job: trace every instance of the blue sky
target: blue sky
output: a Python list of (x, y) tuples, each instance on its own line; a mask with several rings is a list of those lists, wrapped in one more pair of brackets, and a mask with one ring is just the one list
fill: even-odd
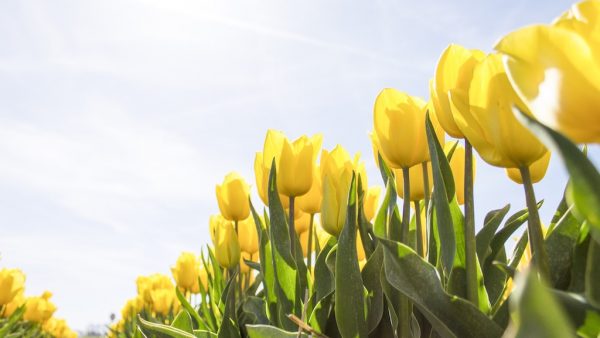
[[(367, 133), (372, 129), (372, 106), (378, 91), (388, 86), (427, 98), (429, 82), (440, 54), (450, 42), (490, 51), (495, 41), (505, 33), (527, 24), (549, 22), (570, 6), (569, 1), (485, 1), (357, 2), (312, 0), (299, 2), (271, 1), (5, 1), (0, 3), (0, 213), (0, 267), (20, 267), (27, 275), (27, 294), (38, 294), (47, 289), (53, 291), (59, 315), (77, 329), (107, 322), (111, 312), (118, 313), (125, 299), (134, 295), (136, 275), (167, 272), (182, 250), (197, 251), (208, 241), (208, 215), (218, 212), (213, 190), (227, 172), (236, 170), (254, 184), (252, 168), (254, 153), (260, 150), (267, 127), (282, 130), (291, 137), (322, 132), (326, 149), (340, 143), (352, 152), (362, 152), (373, 183), (381, 184), (374, 165)], [(489, 210), (511, 202), (515, 211), (524, 206), (521, 188), (507, 179), (503, 171), (479, 161), (475, 188), (478, 220)], [(545, 180), (536, 186), (538, 197), (547, 199), (542, 214), (547, 223), (566, 181), (563, 168), (555, 157)]]

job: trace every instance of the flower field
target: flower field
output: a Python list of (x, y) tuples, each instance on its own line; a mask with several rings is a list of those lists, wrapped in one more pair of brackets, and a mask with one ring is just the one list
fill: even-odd
[[(374, 156), (351, 155), (341, 144), (324, 150), (323, 135), (302, 136), (292, 141), (281, 131), (269, 129), (253, 163), (255, 182), (248, 182), (237, 172), (227, 173), (214, 190), (219, 209), (208, 219), (211, 244), (196, 252), (182, 252), (168, 274), (141, 275), (134, 282), (138, 292), (124, 302), (116, 323), (108, 328), (108, 337), (122, 338), (161, 337), (187, 338), (221, 337), (599, 337), (600, 332), (600, 173), (587, 156), (587, 148), (600, 142), (600, 0), (586, 0), (574, 5), (552, 23), (527, 26), (504, 35), (489, 53), (451, 43), (442, 53), (430, 81), (428, 101), (394, 88), (384, 88), (374, 100), (370, 141)], [(56, 307), (49, 291), (39, 296), (25, 295), (25, 275), (19, 269), (0, 269), (0, 337), (76, 337), (64, 320), (53, 317)], [(487, 164), (504, 169), (508, 179), (520, 184), (527, 205), (482, 211), (474, 197), (473, 189), (476, 173), (475, 151)], [(555, 193), (563, 196), (551, 219), (541, 219), (538, 211), (543, 201), (536, 199), (534, 184), (543, 180), (552, 155), (558, 157), (569, 175), (567, 187), (555, 186)], [(375, 161), (386, 187), (369, 185), (365, 161)], [(486, 215), (483, 224), (476, 224), (475, 213)], [(261, 200), (251, 200), (251, 189), (255, 189)]]

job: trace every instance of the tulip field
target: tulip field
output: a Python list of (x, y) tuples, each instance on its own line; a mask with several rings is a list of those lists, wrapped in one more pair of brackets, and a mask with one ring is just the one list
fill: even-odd
[[(600, 0), (585, 0), (574, 5), (551, 24), (530, 25), (504, 35), (489, 53), (452, 44), (442, 52), (429, 85), (428, 101), (396, 89), (384, 88), (374, 100), (370, 141), (374, 156), (352, 155), (340, 145), (323, 150), (323, 135), (302, 136), (290, 141), (283, 132), (269, 129), (253, 163), (255, 182), (248, 182), (236, 172), (227, 173), (216, 185), (214, 197), (219, 205), (208, 221), (211, 243), (197, 252), (182, 252), (171, 268), (171, 275), (155, 274), (136, 278), (137, 293), (126, 299), (114, 325), (108, 327), (108, 337), (122, 338), (163, 337), (252, 337), (600, 337), (600, 174), (586, 152), (600, 141)], [(75, 337), (64, 320), (53, 317), (56, 307), (49, 292), (39, 296), (25, 296), (25, 277), (19, 269), (0, 270), (0, 337)], [(504, 169), (508, 179), (521, 185), (526, 205), (483, 211), (472, 193), (476, 174), (475, 152), (490, 165)], [(557, 157), (570, 177), (567, 186), (555, 186), (555, 193), (563, 196), (551, 219), (541, 219), (534, 184), (544, 179), (551, 157)], [(375, 161), (385, 186), (369, 186), (365, 161)], [(476, 224), (475, 213), (486, 216), (482, 224)], [(260, 200), (251, 199), (251, 189), (256, 189)]]

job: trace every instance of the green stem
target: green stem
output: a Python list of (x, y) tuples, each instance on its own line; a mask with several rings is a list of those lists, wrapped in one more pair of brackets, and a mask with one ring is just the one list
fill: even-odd
[(417, 252), (421, 257), (425, 257), (423, 242), (424, 241), (423, 234), (423, 228), (420, 215), (421, 215), (420, 205), (420, 201), (414, 201), (415, 214), (416, 224), (416, 234), (417, 248)]
[[(238, 291), (240, 302), (243, 294), (242, 290), (242, 286), (241, 261), (237, 266), (237, 272), (238, 272), (236, 280), (237, 286), (237, 293)], [(238, 225), (238, 221), (236, 220), (235, 219), (234, 224), (236, 235), (239, 239)]]
[(403, 178), (403, 186), (404, 194), (403, 203), (402, 226), (400, 242), (407, 244), (409, 243), (409, 237), (410, 215), (410, 187), (409, 168), (402, 168)]
[(423, 162), (422, 165), (422, 170), (425, 194), (424, 195), (424, 206), (427, 216), (427, 211), (428, 209), (430, 196), (429, 195), (430, 188), (429, 186), (429, 182), (428, 171), (427, 162)]
[(464, 206), (465, 218), (464, 238), (465, 244), (465, 259), (467, 298), (470, 302), (477, 306), (478, 302), (477, 264), (475, 228), (474, 202), (473, 185), (473, 151), (472, 146), (469, 141), (465, 138), (465, 173), (464, 188), (465, 202)]
[(294, 209), (295, 197), (290, 195), (289, 200), (289, 225), (290, 245), (292, 257), (296, 258), (295, 253), (295, 240)]
[(312, 255), (312, 250), (313, 234), (314, 214), (311, 214), (310, 217), (308, 238), (307, 259), (307, 270), (311, 275)]
[(519, 168), (523, 183), (529, 215), (528, 220), (528, 233), (532, 254), (532, 261), (534, 265), (538, 270), (541, 277), (544, 278), (549, 278), (549, 271), (547, 254), (545, 249), (543, 232), (539, 216), (537, 205), (530, 174), (529, 167), (523, 166)]

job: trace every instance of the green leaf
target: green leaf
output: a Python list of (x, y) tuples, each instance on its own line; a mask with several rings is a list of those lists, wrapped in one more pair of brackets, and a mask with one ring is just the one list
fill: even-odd
[(552, 232), (546, 237), (545, 242), (546, 251), (548, 256), (548, 260), (550, 273), (550, 284), (555, 288), (564, 290), (568, 288), (570, 281), (570, 274), (572, 266), (575, 246), (579, 237), (581, 223), (571, 214), (571, 211), (567, 210), (555, 226)]
[(8, 319), (7, 323), (3, 323), (2, 327), (0, 329), (0, 337), (4, 337), (10, 332), (12, 328), (16, 323), (20, 321), (26, 309), (25, 305), (21, 305), (23, 306), (18, 307)]
[(357, 227), (357, 208), (356, 175), (353, 173), (348, 200), (348, 205), (346, 221), (343, 227), (339, 238), (336, 256), (335, 270), (335, 310), (338, 327), (343, 337), (367, 337), (367, 327), (365, 317), (363, 287), (363, 283), (358, 262), (356, 243)]
[(533, 269), (526, 273), (519, 275), (516, 282), (516, 287), (511, 300), (511, 307), (514, 313), (514, 322), (509, 329), (507, 337), (521, 337), (526, 338), (533, 337), (562, 338), (575, 336), (575, 331), (567, 318), (566, 313), (553, 295), (551, 291), (544, 286)]
[[(335, 287), (335, 282), (333, 273), (329, 268), (326, 261), (327, 257), (334, 247), (336, 242), (335, 237), (331, 237), (319, 254), (315, 263), (314, 272), (314, 294), (312, 295), (312, 299), (311, 303), (316, 305), (311, 309), (309, 317), (309, 324), (316, 330), (320, 332), (324, 331), (327, 321), (330, 316), (331, 308), (333, 297), (332, 297)], [(335, 262), (335, 256), (332, 257)]]
[(577, 329), (579, 335), (585, 337), (590, 337), (597, 338), (600, 334), (600, 309), (597, 309), (587, 302), (585, 298), (578, 294), (570, 293), (557, 290), (551, 290), (552, 293), (561, 305), (565, 311), (565, 314), (569, 317), (570, 321)]
[(171, 325), (173, 327), (184, 331), (189, 333), (193, 333), (193, 326), (192, 319), (190, 315), (187, 310), (181, 310), (177, 315)]
[(585, 278), (588, 254), (590, 242), (592, 241), (591, 237), (588, 232), (586, 235), (583, 230), (574, 249), (573, 259), (570, 276), (570, 283), (568, 289), (568, 291), (579, 293), (584, 293), (585, 289)]
[(225, 308), (223, 318), (218, 331), (218, 338), (230, 338), (241, 337), (240, 334), (239, 328), (236, 321), (237, 317), (235, 311), (235, 290), (236, 272), (230, 278), (224, 291), (225, 301)]
[(441, 249), (440, 253), (441, 255), (440, 260), (445, 273), (449, 274), (453, 266), (456, 247), (456, 242), (452, 215), (450, 210), (449, 201), (452, 200), (455, 194), (454, 182), (450, 166), (441, 146), (436, 136), (428, 112), (426, 120), (426, 129), (429, 151), (431, 157), (432, 169), (433, 183), (435, 187), (432, 197), (432, 202), (435, 206), (437, 224), (437, 228), (440, 238)]
[(377, 245), (376, 249), (367, 261), (361, 272), (361, 274), (364, 285), (368, 292), (367, 324), (369, 333), (376, 329), (383, 316), (384, 305), (383, 298), (383, 291), (380, 279), (383, 262), (383, 249), (381, 245)]
[(218, 335), (209, 331), (203, 330), (194, 330), (193, 333), (196, 338), (217, 338), (218, 336)]
[(180, 290), (176, 286), (176, 295), (183, 308), (187, 311), (188, 315), (190, 315), (195, 319), (198, 324), (199, 325), (204, 322), (197, 312), (191, 305), (187, 300)]
[(578, 212), (588, 220), (591, 226), (595, 229), (596, 234), (595, 240), (600, 242), (600, 188), (600, 175), (593, 164), (579, 148), (566, 137), (519, 111), (517, 117), (536, 135), (540, 138), (545, 145), (556, 153), (560, 155), (565, 165), (570, 177), (570, 183), (569, 188), (573, 201)]
[(413, 303), (429, 321), (438, 334), (444, 337), (499, 337), (503, 334), (500, 327), (470, 303), (460, 298), (451, 296), (444, 291), (436, 269), (420, 257), (409, 247), (401, 243), (380, 239), (385, 248), (384, 255), (384, 265), (386, 278), (391, 285), (409, 298)]
[(600, 308), (600, 243), (592, 239), (589, 244), (585, 280), (585, 293), (586, 297), (590, 303), (599, 308)]
[(247, 325), (248, 334), (249, 338), (294, 338), (298, 337), (309, 338), (304, 332), (300, 335), (296, 332), (286, 331), (276, 327), (267, 325)]
[(299, 316), (301, 311), (301, 300), (300, 283), (296, 261), (291, 252), (291, 239), (287, 223), (286, 216), (277, 191), (276, 178), (276, 167), (275, 160), (273, 160), (269, 180), (268, 188), (270, 223), (269, 231), (272, 248), (272, 256), (271, 260), (274, 267), (274, 286), (277, 297), (278, 326), (282, 326), (283, 328), (292, 330), (297, 326), (286, 317), (292, 313)]
[(141, 327), (146, 330), (157, 333), (164, 334), (170, 337), (175, 338), (196, 338), (192, 333), (189, 333), (183, 330), (166, 325), (154, 323), (144, 320), (139, 314), (137, 318)]
[(501, 225), (502, 221), (508, 212), (510, 208), (510, 204), (508, 204), (501, 209), (493, 210), (486, 215), (483, 228), (477, 233), (476, 238), (476, 249), (478, 258), (482, 263), (487, 257), (487, 256), (491, 251), (489, 247), (494, 236), (499, 226)]

